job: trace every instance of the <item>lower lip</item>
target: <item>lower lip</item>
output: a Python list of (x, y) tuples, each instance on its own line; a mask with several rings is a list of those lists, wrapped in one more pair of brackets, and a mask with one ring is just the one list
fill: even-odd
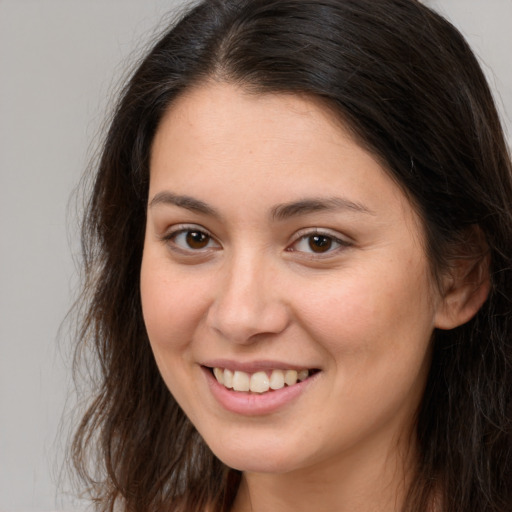
[(231, 412), (242, 415), (251, 416), (265, 415), (275, 412), (289, 404), (295, 400), (303, 393), (307, 390), (321, 372), (318, 372), (305, 380), (297, 383), (291, 386), (286, 386), (278, 390), (274, 390), (259, 394), (259, 393), (240, 392), (228, 389), (217, 381), (208, 368), (202, 367), (203, 373), (205, 374), (207, 382), (212, 394), (222, 407)]

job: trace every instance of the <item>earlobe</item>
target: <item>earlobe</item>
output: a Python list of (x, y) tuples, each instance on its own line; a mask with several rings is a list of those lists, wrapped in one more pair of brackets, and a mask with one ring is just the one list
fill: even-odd
[(490, 290), (489, 256), (485, 255), (477, 259), (465, 259), (457, 260), (444, 289), (435, 317), (435, 327), (440, 329), (449, 330), (464, 324), (470, 320), (477, 313), (488, 297)]

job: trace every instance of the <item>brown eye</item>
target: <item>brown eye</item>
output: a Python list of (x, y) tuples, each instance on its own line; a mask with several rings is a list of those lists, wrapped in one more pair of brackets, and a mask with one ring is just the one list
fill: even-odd
[(314, 231), (301, 236), (286, 250), (301, 253), (308, 255), (311, 257), (318, 256), (320, 257), (338, 254), (340, 250), (350, 247), (352, 244), (348, 241), (331, 234)]
[(187, 246), (193, 249), (203, 249), (207, 247), (210, 241), (211, 237), (200, 231), (190, 230), (186, 232), (185, 238)]
[(174, 248), (191, 253), (196, 252), (208, 251), (221, 248), (216, 240), (207, 232), (193, 227), (176, 230), (163, 238), (168, 242), (170, 248)]
[(330, 250), (333, 244), (333, 238), (323, 235), (313, 235), (308, 237), (308, 243), (309, 247), (313, 252), (318, 253), (322, 253), (326, 252)]

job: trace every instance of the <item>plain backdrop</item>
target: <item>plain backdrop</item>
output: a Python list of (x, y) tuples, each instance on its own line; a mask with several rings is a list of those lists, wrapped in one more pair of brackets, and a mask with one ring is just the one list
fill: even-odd
[[(0, 0), (0, 512), (80, 510), (85, 506), (61, 491), (67, 487), (65, 478), (59, 478), (66, 429), (59, 426), (66, 401), (72, 403), (69, 352), (73, 337), (67, 329), (58, 331), (76, 293), (77, 273), (73, 262), (79, 253), (74, 204), (68, 207), (72, 193), (95, 151), (102, 122), (111, 105), (111, 92), (133, 59), (133, 52), (151, 38), (166, 13), (183, 4), (183, 0)], [(508, 133), (512, 133), (512, 68), (509, 64), (512, 47), (512, 0), (433, 0), (426, 2), (446, 15), (467, 37), (480, 59), (492, 86)]]

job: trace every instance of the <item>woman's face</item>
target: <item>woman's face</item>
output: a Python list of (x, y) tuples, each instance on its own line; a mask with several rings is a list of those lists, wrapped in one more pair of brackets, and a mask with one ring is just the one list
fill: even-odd
[(190, 91), (173, 104), (157, 131), (151, 154), (149, 201), (141, 280), (144, 319), (156, 361), (167, 386), (214, 453), (230, 467), (253, 472), (285, 472), (383, 454), (409, 433), (424, 387), (429, 365), (429, 344), (441, 300), (431, 283), (420, 221), (405, 195), (370, 154), (357, 145), (345, 129), (316, 101), (296, 95), (251, 95), (229, 84), (211, 84)]

